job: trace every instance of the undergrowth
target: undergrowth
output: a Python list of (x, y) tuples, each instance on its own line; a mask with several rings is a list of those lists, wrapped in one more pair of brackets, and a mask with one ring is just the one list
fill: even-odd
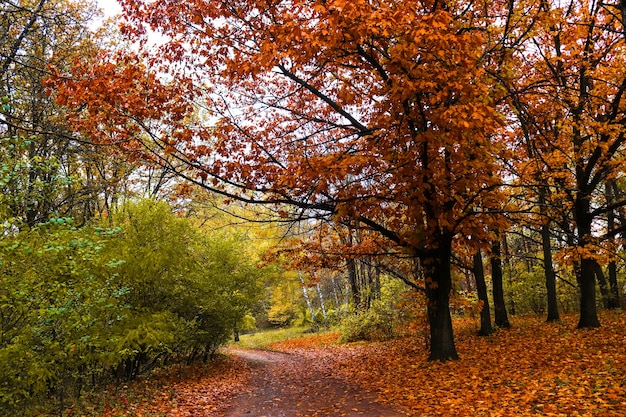
[(307, 327), (291, 327), (289, 328), (282, 328), (259, 331), (254, 333), (246, 334), (240, 336), (240, 342), (231, 342), (231, 346), (240, 348), (251, 349), (272, 350), (272, 345), (279, 342), (296, 339), (305, 338), (313, 338), (333, 331), (332, 329), (328, 330), (322, 330), (315, 332)]

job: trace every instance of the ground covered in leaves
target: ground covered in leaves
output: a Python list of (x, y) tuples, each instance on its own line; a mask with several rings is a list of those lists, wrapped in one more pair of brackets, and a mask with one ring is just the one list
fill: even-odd
[[(240, 358), (223, 355), (219, 355), (214, 361), (206, 364), (176, 365), (160, 371), (153, 372), (137, 380), (121, 386), (112, 386), (104, 392), (87, 396), (79, 404), (75, 404), (66, 409), (63, 415), (67, 417), (208, 417), (217, 416), (223, 410), (227, 408), (234, 393), (243, 392), (250, 377), (250, 369), (246, 362)], [(58, 416), (58, 412), (52, 415)]]
[[(512, 329), (498, 331), (490, 337), (476, 337), (477, 319), (455, 320), (455, 328), (461, 360), (444, 363), (426, 363), (427, 350), (422, 336), (377, 343), (336, 344), (337, 333), (276, 343), (271, 346), (273, 350), (287, 353), (284, 360), (277, 360), (270, 354), (265, 360), (275, 363), (269, 368), (254, 368), (258, 359), (232, 354), (222, 358), (212, 368), (199, 368), (191, 375), (188, 370), (166, 378), (146, 379), (132, 389), (132, 399), (124, 389), (112, 396), (103, 417), (141, 416), (146, 417), (267, 415), (272, 417), (271, 403), (290, 402), (279, 386), (264, 393), (255, 388), (255, 383), (267, 387), (276, 383), (286, 384), (303, 395), (298, 404), (285, 404), (285, 408), (300, 416), (329, 415), (364, 416), (362, 404), (371, 404), (376, 415), (390, 417), (404, 414), (412, 416), (623, 416), (626, 409), (626, 313), (606, 313), (601, 316), (603, 327), (592, 330), (575, 330), (575, 317), (567, 317), (561, 323), (547, 324), (540, 318), (512, 318)], [(328, 377), (337, 382), (334, 390), (339, 390), (341, 379), (345, 384), (344, 398), (329, 396), (306, 403), (307, 393), (318, 393), (321, 385), (328, 385)], [(376, 396), (380, 407), (369, 400)]]
[(406, 408), (411, 416), (623, 416), (626, 411), (626, 313), (606, 313), (601, 316), (603, 327), (592, 330), (575, 330), (576, 317), (566, 317), (561, 323), (547, 324), (540, 318), (512, 318), (513, 328), (499, 331), (489, 337), (476, 337), (478, 323), (475, 319), (455, 320), (457, 346), (462, 360), (443, 363), (429, 363), (424, 360), (427, 354), (423, 339), (409, 338), (382, 343), (335, 346), (323, 348), (308, 347), (306, 339), (275, 344), (274, 348), (288, 350), (309, 350), (330, 363), (335, 372), (378, 393), (381, 401)]
[(319, 417), (328, 416), (339, 417), (343, 416), (366, 417), (402, 417), (406, 415), (391, 405), (379, 403), (375, 392), (368, 388), (348, 380), (335, 372), (332, 360), (326, 355), (319, 355), (316, 349), (295, 351), (291, 350), (288, 353), (231, 349), (229, 353), (242, 358), (250, 364), (252, 376), (245, 392), (232, 400), (231, 405), (221, 416), (228, 417)]

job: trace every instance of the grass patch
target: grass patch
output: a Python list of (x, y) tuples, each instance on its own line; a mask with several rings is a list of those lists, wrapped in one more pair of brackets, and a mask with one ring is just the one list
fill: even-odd
[(254, 333), (246, 334), (240, 336), (240, 342), (231, 342), (231, 346), (249, 349), (259, 349), (272, 350), (271, 345), (278, 342), (282, 342), (288, 340), (319, 336), (321, 334), (330, 332), (328, 331), (311, 332), (310, 327), (292, 327), (288, 328), (283, 328), (259, 331)]

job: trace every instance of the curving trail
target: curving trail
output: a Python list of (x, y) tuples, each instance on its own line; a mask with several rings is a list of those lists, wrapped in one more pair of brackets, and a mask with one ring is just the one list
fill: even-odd
[(251, 368), (252, 376), (245, 392), (232, 399), (230, 407), (221, 415), (225, 417), (320, 417), (324, 416), (375, 417), (399, 417), (407, 415), (377, 402), (375, 393), (367, 392), (332, 375), (331, 371), (332, 367), (324, 366), (324, 359), (301, 352), (289, 354), (254, 350), (229, 349), (229, 353), (245, 360)]

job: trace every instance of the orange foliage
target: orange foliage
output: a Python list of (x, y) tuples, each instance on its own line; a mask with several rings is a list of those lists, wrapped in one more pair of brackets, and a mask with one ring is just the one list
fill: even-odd
[(468, 320), (455, 320), (459, 348), (463, 351), (463, 360), (458, 362), (418, 362), (415, 358), (424, 356), (423, 346), (410, 339), (367, 345), (337, 347), (331, 353), (336, 360), (335, 369), (346, 378), (377, 390), (382, 401), (404, 406), (410, 410), (410, 415), (447, 416), (527, 416), (531, 415), (554, 416), (622, 416), (626, 407), (626, 363), (625, 338), (622, 330), (626, 325), (626, 314), (603, 316), (606, 328), (584, 331), (573, 331), (574, 317), (568, 317), (563, 323), (547, 324), (540, 322), (540, 318), (519, 319), (511, 330), (503, 330), (488, 338), (474, 336), (476, 324)]
[(96, 399), (90, 407), (71, 407), (65, 411), (67, 417), (77, 416), (96, 415), (103, 417), (146, 417), (150, 416), (187, 417), (210, 417), (227, 407), (229, 399), (244, 386), (249, 376), (249, 369), (239, 358), (220, 358), (205, 365), (197, 364), (190, 366), (175, 366), (162, 371), (157, 371), (137, 381), (131, 382), (121, 388), (112, 387), (102, 396)]
[(306, 356), (315, 363), (330, 368), (325, 370), (359, 384), (365, 391), (374, 390), (378, 392), (380, 401), (391, 405), (404, 407), (411, 416), (600, 416), (622, 416), (626, 407), (626, 339), (622, 329), (626, 328), (626, 313), (607, 313), (601, 318), (607, 325), (596, 330), (574, 331), (575, 317), (569, 316), (561, 323), (545, 324), (540, 317), (514, 318), (512, 329), (499, 331), (491, 337), (476, 337), (476, 319), (456, 319), (454, 323), (459, 347), (463, 354), (462, 362), (423, 362), (417, 359), (426, 355), (426, 348), (421, 340), (405, 338), (387, 342), (367, 344), (333, 345), (325, 340), (333, 334), (277, 343), (273, 347), (282, 350), (295, 351)]
[[(575, 255), (580, 258), (581, 326), (599, 326), (595, 312), (593, 239), (596, 225), (609, 210), (603, 200), (594, 198), (605, 182), (619, 177), (626, 167), (624, 121), (626, 89), (623, 73), (625, 50), (623, 22), (610, 6), (585, 0), (569, 8), (546, 2), (391, 1), (342, 0), (270, 2), (263, 0), (229, 1), (120, 0), (125, 12), (124, 33), (144, 47), (139, 53), (103, 53), (86, 64), (76, 58), (71, 72), (48, 82), (59, 103), (73, 108), (70, 124), (96, 142), (116, 143), (135, 156), (167, 168), (184, 178), (230, 199), (295, 207), (293, 214), (281, 210), (277, 215), (298, 220), (320, 218), (378, 235), (367, 243), (380, 254), (394, 252), (419, 258), (425, 285), (431, 311), (432, 360), (457, 358), (449, 323), (450, 255), (488, 247), (496, 231), (508, 227), (509, 196), (501, 190), (506, 181), (518, 176), (532, 179), (521, 184), (553, 188), (549, 199), (564, 209), (564, 224), (575, 223)], [(163, 43), (148, 49), (150, 31), (163, 35)]]
[[(626, 313), (605, 313), (602, 318), (606, 326), (598, 329), (574, 331), (575, 317), (569, 316), (561, 323), (544, 323), (539, 316), (513, 319), (514, 328), (499, 331), (490, 337), (476, 337), (476, 320), (463, 318), (454, 320), (459, 346), (463, 352), (463, 360), (454, 362), (424, 362), (417, 359), (426, 355), (426, 347), (422, 341), (406, 338), (381, 343), (337, 345), (338, 333), (329, 333), (271, 344), (273, 349), (292, 353), (273, 365), (278, 378), (290, 378), (288, 384), (297, 383), (301, 390), (308, 391), (322, 375), (343, 379), (349, 384), (357, 384), (363, 392), (377, 392), (380, 401), (411, 416), (622, 416), (626, 406), (626, 340), (622, 329), (626, 328)], [(172, 368), (168, 372), (153, 375), (111, 396), (103, 417), (140, 416), (221, 416), (236, 395), (245, 392), (250, 370), (236, 357), (218, 361), (217, 365), (208, 367)], [(67, 416), (81, 415), (68, 409)], [(259, 402), (271, 400), (260, 396)]]

